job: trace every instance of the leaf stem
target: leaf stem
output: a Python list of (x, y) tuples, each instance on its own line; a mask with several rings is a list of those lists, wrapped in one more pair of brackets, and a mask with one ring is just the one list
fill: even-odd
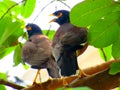
[(7, 9), (7, 10), (0, 18), (0, 20), (4, 18), (4, 17), (10, 10), (24, 1), (25, 0), (22, 1), (18, 3), (16, 3)]
[(103, 48), (100, 48), (103, 54), (104, 60), (107, 61), (107, 58)]

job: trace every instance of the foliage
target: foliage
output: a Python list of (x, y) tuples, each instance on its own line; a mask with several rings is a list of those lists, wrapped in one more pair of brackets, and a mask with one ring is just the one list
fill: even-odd
[[(84, 0), (84, 1), (79, 3), (72, 8), (70, 14), (71, 23), (77, 26), (82, 27), (88, 27), (88, 41), (89, 45), (96, 46), (94, 47), (99, 48), (101, 57), (105, 57), (106, 55), (106, 60), (108, 60), (112, 57), (116, 58), (114, 59), (119, 59), (120, 57), (120, 32), (120, 1), (110, 0)], [(19, 65), (17, 64), (21, 63), (21, 56), (20, 58), (22, 44), (19, 42), (19, 38), (23, 36), (24, 32), (24, 31), (22, 27), (26, 23), (22, 20), (30, 17), (34, 11), (35, 6), (36, 4), (36, 0), (24, 0), (18, 3), (15, 2), (11, 0), (1, 0), (0, 3), (0, 48), (0, 59), (1, 59), (10, 53), (14, 51), (14, 66)], [(111, 65), (110, 75), (111, 74), (115, 74), (119, 72), (120, 68), (119, 65), (120, 67), (119, 63), (115, 63)], [(49, 32), (48, 37), (52, 40), (55, 31), (49, 31)], [(48, 32), (47, 30), (43, 30), (44, 35), (45, 34)], [(100, 51), (104, 50), (104, 54)], [(78, 90), (76, 89), (69, 89), (72, 90)], [(18, 18), (19, 16), (23, 18)], [(0, 76), (2, 75), (0, 72)], [(59, 1), (61, 1), (60, 0), (56, 0)], [(5, 87), (3, 86), (2, 86), (3, 88)], [(0, 89), (1, 90), (3, 90), (4, 89)]]
[(25, 18), (27, 18), (32, 14), (35, 7), (35, 4), (36, 0), (26, 0), (26, 2), (24, 2), (22, 7), (21, 8), (21, 15)]
[(113, 63), (110, 65), (111, 67), (110, 71), (108, 72), (112, 75), (114, 75), (120, 72), (120, 62), (117, 62)]
[[(0, 26), (1, 24), (0, 31), (0, 42), (1, 40), (0, 45), (0, 59), (1, 59), (5, 56), (11, 52), (15, 50), (16, 51), (17, 51), (19, 50), (15, 48), (19, 48), (18, 47), (19, 42), (18, 41), (19, 37), (23, 35), (24, 31), (22, 27), (22, 26), (26, 24), (25, 23), (23, 20), (24, 18), (28, 18), (32, 13), (34, 11), (35, 5), (36, 0), (26, 0), (22, 1), (19, 3), (13, 2), (15, 1), (7, 0), (2, 0), (4, 1), (0, 1), (1, 10), (0, 15)], [(17, 61), (16, 60), (19, 56), (19, 60), (20, 58), (20, 52), (19, 55), (15, 53), (14, 57), (15, 65), (18, 65), (20, 60)], [(22, 18), (22, 19), (17, 17), (21, 16)], [(28, 12), (26, 14), (26, 11), (30, 11)], [(32, 4), (32, 5), (30, 4), (31, 2)]]
[[(15, 2), (11, 0), (1, 0), (0, 3), (1, 8), (0, 9), (0, 59), (1, 59), (10, 53), (14, 51), (15, 51), (14, 56), (14, 66), (18, 65), (21, 61), (21, 47), (19, 47), (19, 40), (17, 39), (23, 35), (24, 31), (22, 27), (26, 23), (22, 20), (29, 17), (33, 13), (35, 6), (36, 0), (24, 0), (18, 3)], [(5, 88), (2, 84), (0, 87), (0, 90), (5, 90)], [(1, 74), (0, 72), (0, 77), (2, 78)], [(23, 18), (18, 18), (21, 17)], [(33, 4), (30, 4), (31, 3)]]
[(55, 31), (53, 30), (43, 30), (43, 34), (48, 36), (51, 41), (52, 41), (53, 37), (55, 33)]
[(101, 57), (103, 60), (109, 61), (111, 59), (112, 55), (111, 56), (112, 52), (112, 46), (110, 46), (112, 45), (108, 46), (104, 48), (100, 48), (98, 49)]
[[(1, 73), (0, 71), (0, 79), (6, 80), (6, 76), (7, 77), (5, 73)], [(0, 85), (0, 90), (6, 90), (5, 86), (4, 85)]]
[[(87, 27), (89, 28), (88, 35), (88, 40), (89, 44), (94, 46), (98, 48), (104, 48), (108, 46), (112, 45), (112, 56), (116, 59), (118, 59), (120, 57), (120, 53), (118, 52), (120, 49), (117, 45), (119, 44), (119, 37), (120, 27), (119, 22), (120, 14), (120, 8), (119, 10), (120, 5), (119, 2), (116, 2), (112, 0), (86, 0), (76, 5), (71, 11), (70, 16), (72, 24), (76, 25), (80, 27)], [(116, 52), (118, 53), (116, 54), (115, 54)], [(74, 18), (77, 17), (79, 18)]]
[[(101, 56), (103, 56), (105, 60), (110, 60), (111, 57), (114, 57), (116, 59), (120, 59), (120, 46), (119, 48), (120, 42), (120, 3), (119, 1), (109, 0), (86, 0), (78, 4), (73, 8), (72, 9), (70, 15), (71, 23), (77, 26), (82, 27), (88, 27), (88, 41), (89, 45), (92, 45), (96, 47), (96, 48), (100, 48), (99, 50), (103, 51), (102, 52)], [(112, 70), (110, 71), (111, 73), (112, 74), (116, 72), (116, 68), (119, 69), (120, 69), (120, 67), (115, 66), (116, 64), (111, 67)], [(115, 69), (115, 72), (112, 71), (114, 71)], [(103, 54), (105, 55), (102, 55)]]
[(14, 54), (14, 66), (18, 65), (21, 61), (22, 63), (21, 59), (22, 61), (21, 54), (21, 50), (22, 50), (20, 45), (18, 44), (15, 49)]

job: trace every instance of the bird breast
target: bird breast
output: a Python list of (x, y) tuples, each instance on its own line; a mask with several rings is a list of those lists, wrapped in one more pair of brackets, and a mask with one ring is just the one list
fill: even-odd
[(47, 61), (51, 55), (51, 45), (50, 47), (51, 44), (49, 40), (46, 36), (40, 35), (34, 35), (30, 37), (24, 45), (23, 49), (22, 50), (22, 57), (24, 61), (25, 59), (25, 62), (31, 65), (41, 65)]

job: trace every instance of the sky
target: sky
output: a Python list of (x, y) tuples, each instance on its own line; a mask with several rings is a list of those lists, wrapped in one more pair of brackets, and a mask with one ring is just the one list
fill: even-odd
[[(38, 25), (41, 27), (41, 29), (45, 30), (45, 29), (49, 29), (50, 25), (51, 25), (51, 29), (56, 30), (59, 26), (56, 23), (49, 23), (50, 20), (53, 18), (52, 16), (48, 16), (53, 13), (54, 11), (56, 11), (56, 10), (61, 10), (61, 9), (70, 10), (74, 5), (76, 5), (77, 3), (80, 2), (81, 0), (67, 0), (63, 2), (66, 3), (69, 7), (66, 6), (63, 3), (61, 3), (56, 0), (56, 1), (54, 0), (54, 2), (53, 3), (50, 3), (51, 1), (53, 1), (53, 0), (37, 0), (36, 8), (35, 8), (34, 14), (31, 17), (25, 20), (29, 23), (29, 22), (32, 22)], [(47, 5), (48, 5), (45, 9), (44, 7)], [(43, 10), (42, 12), (41, 10)], [(34, 19), (36, 20), (34, 21)], [(44, 8), (44, 11), (43, 8)], [(50, 3), (50, 4), (49, 4)], [(49, 4), (49, 5), (48, 5)], [(69, 7), (70, 7), (70, 8)], [(39, 16), (38, 16), (39, 15)], [(37, 17), (37, 18), (36, 17)], [(36, 18), (36, 19), (35, 18)]]
[[(75, 5), (79, 2), (83, 1), (81, 0), (67, 0), (63, 2), (65, 3), (71, 8), (69, 8), (62, 3), (58, 2), (57, 0), (52, 3), (49, 3), (54, 0), (35, 0), (37, 1), (36, 6), (34, 12), (29, 18), (25, 19), (26, 24), (27, 23), (31, 23), (31, 22), (36, 24), (39, 25), (42, 30), (46, 30), (49, 29), (50, 25), (52, 30), (56, 30), (59, 26), (58, 24), (54, 23), (49, 23), (50, 19), (51, 21), (53, 17), (54, 18), (55, 17), (48, 16), (54, 12), (54, 11), (63, 9), (68, 10), (69, 10)], [(4, 60), (0, 60), (0, 72), (9, 72), (9, 75), (13, 76), (16, 75), (21, 78), (23, 77), (23, 74), (28, 70), (25, 70), (21, 64), (16, 67), (13, 67), (13, 53), (11, 53), (11, 54), (4, 58), (2, 59)], [(22, 1), (20, 0), (13, 0), (17, 2)], [(46, 7), (44, 6), (49, 5)]]

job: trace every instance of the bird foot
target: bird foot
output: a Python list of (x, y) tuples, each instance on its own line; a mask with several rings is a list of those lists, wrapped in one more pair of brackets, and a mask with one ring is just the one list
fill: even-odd
[(82, 70), (79, 68), (79, 73), (78, 78), (81, 78), (83, 76), (87, 77), (92, 75), (87, 74)]
[(63, 85), (65, 88), (68, 84), (67, 79), (66, 81), (65, 77), (63, 77)]
[[(36, 84), (36, 81), (39, 74), (40, 76), (40, 70), (39, 68), (35, 77), (32, 85)], [(41, 76), (40, 78), (40, 83), (41, 81)]]

